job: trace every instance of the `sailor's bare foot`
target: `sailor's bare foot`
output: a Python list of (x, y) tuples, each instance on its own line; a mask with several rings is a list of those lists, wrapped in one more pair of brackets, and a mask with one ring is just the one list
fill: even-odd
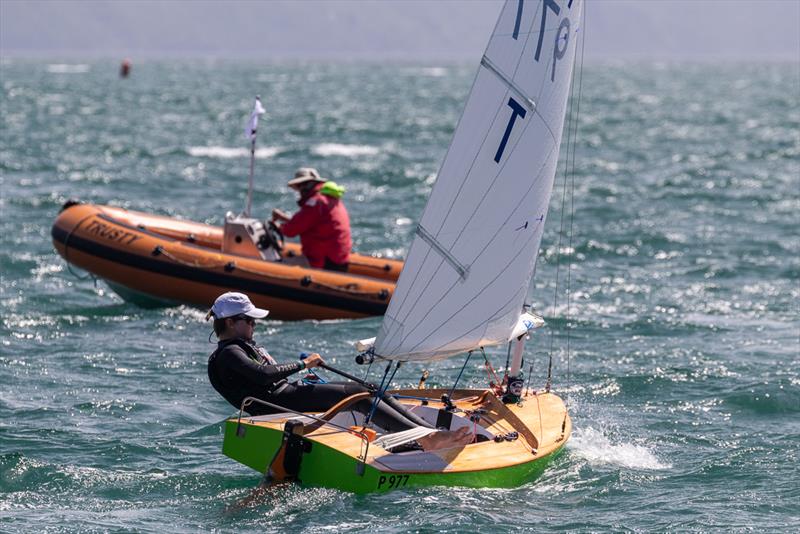
[(419, 439), (417, 441), (422, 447), (425, 452), (430, 451), (455, 447), (462, 447), (472, 442), (473, 436), (468, 427), (462, 427), (455, 431), (439, 431)]

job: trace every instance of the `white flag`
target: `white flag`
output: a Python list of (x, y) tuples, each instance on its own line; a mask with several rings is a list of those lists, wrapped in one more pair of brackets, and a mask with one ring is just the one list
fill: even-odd
[(246, 128), (245, 134), (251, 142), (256, 140), (256, 136), (259, 115), (264, 114), (265, 110), (262, 105), (259, 97), (257, 95), (255, 102), (254, 108), (252, 112)]

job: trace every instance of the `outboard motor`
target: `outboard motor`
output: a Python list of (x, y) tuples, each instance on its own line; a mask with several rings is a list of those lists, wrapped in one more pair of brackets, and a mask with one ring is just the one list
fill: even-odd
[(269, 231), (260, 220), (246, 217), (228, 212), (225, 218), (222, 252), (242, 256), (270, 261), (279, 261), (282, 257), (273, 245), (268, 235)]

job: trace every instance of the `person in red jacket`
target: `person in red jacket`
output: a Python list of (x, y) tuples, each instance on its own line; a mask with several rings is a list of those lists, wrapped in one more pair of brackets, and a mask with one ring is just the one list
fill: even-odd
[(300, 168), (295, 173), (294, 178), (286, 184), (300, 194), (298, 202), (300, 210), (291, 217), (278, 209), (273, 210), (271, 219), (279, 223), (279, 228), (286, 237), (300, 236), (302, 252), (311, 267), (337, 271), (347, 271), (352, 243), (349, 216), (341, 197), (345, 189), (330, 181), (322, 179), (315, 168)]

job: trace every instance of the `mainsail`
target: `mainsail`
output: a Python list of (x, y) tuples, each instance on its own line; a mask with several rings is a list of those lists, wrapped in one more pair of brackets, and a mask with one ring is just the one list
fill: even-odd
[(507, 0), (488, 44), (465, 107), (425, 209), (374, 346), (374, 352), (379, 357), (404, 361), (436, 359), (482, 347), (508, 342), (522, 312), (538, 252), (554, 180), (574, 60), (583, 0)]

